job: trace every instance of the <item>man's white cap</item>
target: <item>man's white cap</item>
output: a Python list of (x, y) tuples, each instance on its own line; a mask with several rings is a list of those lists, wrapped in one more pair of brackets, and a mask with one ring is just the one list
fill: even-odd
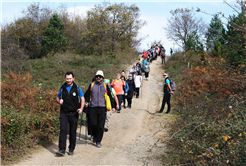
[(102, 70), (98, 70), (95, 76), (101, 75), (100, 76), (104, 77), (103, 71)]

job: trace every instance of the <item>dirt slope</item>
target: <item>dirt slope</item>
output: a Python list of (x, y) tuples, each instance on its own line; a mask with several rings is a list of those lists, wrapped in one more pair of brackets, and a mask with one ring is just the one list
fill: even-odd
[[(97, 148), (90, 140), (86, 146), (85, 143), (85, 128), (82, 126), (82, 139), (77, 141), (75, 152), (74, 156), (68, 156), (67, 154), (63, 157), (58, 157), (53, 153), (59, 149), (56, 143), (46, 148), (41, 148), (36, 152), (16, 165), (143, 165), (145, 161), (150, 165), (163, 165), (160, 160), (161, 156), (165, 150), (165, 145), (159, 142), (154, 147), (151, 152), (149, 152), (151, 148), (158, 139), (165, 134), (165, 130), (156, 134), (155, 133), (161, 129), (161, 124), (165, 123), (169, 115), (164, 114), (160, 115), (155, 113), (160, 107), (162, 98), (162, 87), (163, 80), (162, 75), (164, 71), (161, 68), (162, 65), (159, 57), (159, 59), (151, 63), (150, 68), (150, 76), (148, 81), (143, 80), (142, 93), (138, 99), (134, 98), (131, 109), (122, 109), (121, 113), (116, 113), (112, 115), (109, 131), (105, 133), (102, 142), (102, 148)], [(79, 129), (78, 127), (77, 133), (79, 133)]]

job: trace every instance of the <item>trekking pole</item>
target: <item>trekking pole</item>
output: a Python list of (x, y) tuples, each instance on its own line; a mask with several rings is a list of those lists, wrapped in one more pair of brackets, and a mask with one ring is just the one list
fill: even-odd
[(83, 111), (81, 117), (80, 128), (79, 139), (80, 141), (81, 129), (82, 123)]
[(87, 145), (87, 108), (84, 110), (86, 110), (85, 114), (86, 112), (86, 117), (85, 130), (85, 145)]

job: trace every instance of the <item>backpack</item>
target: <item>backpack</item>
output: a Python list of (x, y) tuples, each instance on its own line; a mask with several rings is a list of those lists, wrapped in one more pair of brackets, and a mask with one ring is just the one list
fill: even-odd
[(165, 55), (165, 53), (163, 51), (162, 54), (163, 58)]
[[(165, 79), (169, 79), (170, 83), (170, 86), (173, 92), (174, 91), (176, 90), (176, 85), (174, 81), (169, 78), (167, 78)], [(169, 88), (166, 89), (169, 91)], [(166, 80), (165, 81), (166, 83)]]
[(170, 84), (172, 91), (175, 91), (176, 89), (176, 85), (174, 81), (170, 79), (168, 80), (170, 80)]

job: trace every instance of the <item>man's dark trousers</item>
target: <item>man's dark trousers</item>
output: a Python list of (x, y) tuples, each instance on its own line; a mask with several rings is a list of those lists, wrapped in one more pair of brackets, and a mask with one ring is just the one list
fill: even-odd
[(163, 112), (165, 105), (166, 102), (168, 106), (167, 113), (169, 113), (171, 108), (170, 101), (171, 95), (168, 91), (167, 93), (164, 93), (164, 95), (161, 108), (160, 111), (161, 112)]
[(141, 88), (136, 88), (136, 98), (140, 97), (139, 96), (139, 89)]
[(165, 64), (165, 56), (163, 57), (162, 55), (162, 65), (164, 61)]
[(65, 150), (66, 148), (67, 130), (68, 129), (67, 125), (69, 124), (69, 151), (74, 151), (76, 143), (76, 133), (78, 121), (78, 112), (65, 112), (61, 111), (60, 114), (60, 128), (59, 145), (59, 150)]
[(104, 128), (106, 116), (106, 107), (90, 107), (90, 123), (92, 134), (94, 137), (96, 142), (101, 142), (102, 138), (103, 138)]

